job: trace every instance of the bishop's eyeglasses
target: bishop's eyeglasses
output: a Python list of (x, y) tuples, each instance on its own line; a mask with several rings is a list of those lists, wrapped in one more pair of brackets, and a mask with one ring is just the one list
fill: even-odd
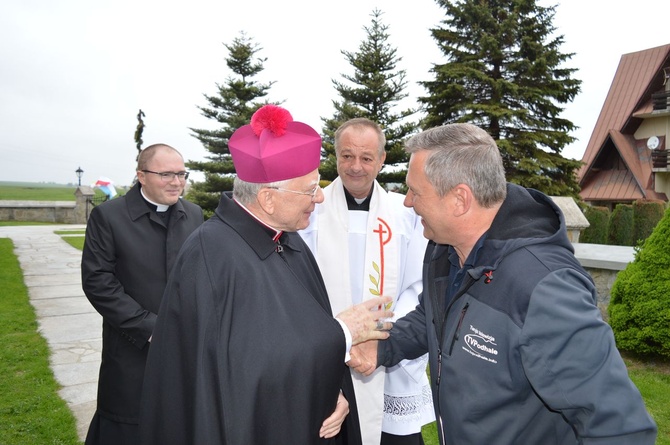
[(316, 186), (311, 190), (309, 191), (299, 191), (277, 187), (266, 187), (268, 188), (279, 191), (284, 192), (295, 193), (293, 194), (307, 195), (311, 196), (312, 201), (314, 201), (318, 192), (321, 188), (319, 184), (320, 178), (320, 176), (318, 177)]

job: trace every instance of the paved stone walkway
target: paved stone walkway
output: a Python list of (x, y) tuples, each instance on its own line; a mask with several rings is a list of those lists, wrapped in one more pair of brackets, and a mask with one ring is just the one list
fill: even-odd
[(85, 225), (46, 225), (33, 226), (0, 227), (0, 237), (12, 239), (23, 272), (31, 303), (35, 309), (38, 321), (38, 331), (47, 340), (51, 353), (50, 362), (56, 379), (61, 386), (59, 394), (66, 402), (76, 417), (78, 434), (83, 442), (95, 409), (98, 374), (101, 358), (101, 317), (90, 304), (82, 291), (80, 271), (81, 252), (68, 244), (53, 231), (83, 229)]

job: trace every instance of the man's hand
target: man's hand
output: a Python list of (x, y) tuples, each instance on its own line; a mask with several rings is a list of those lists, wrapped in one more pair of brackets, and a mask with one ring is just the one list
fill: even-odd
[(319, 433), (320, 438), (331, 438), (337, 435), (341, 431), (341, 426), (349, 412), (349, 404), (345, 397), (340, 392), (335, 410), (323, 423)]
[(336, 318), (345, 323), (351, 334), (352, 338), (352, 345), (371, 340), (382, 340), (388, 338), (389, 334), (387, 331), (391, 329), (393, 324), (383, 320), (393, 316), (393, 312), (383, 309), (384, 304), (392, 301), (391, 297), (383, 296), (379, 298), (373, 298), (357, 305), (351, 307), (338, 314)]
[(347, 363), (348, 366), (358, 372), (366, 376), (371, 375), (377, 367), (377, 358), (378, 340), (372, 340), (370, 341), (364, 342), (352, 347), (350, 353), (350, 359)]

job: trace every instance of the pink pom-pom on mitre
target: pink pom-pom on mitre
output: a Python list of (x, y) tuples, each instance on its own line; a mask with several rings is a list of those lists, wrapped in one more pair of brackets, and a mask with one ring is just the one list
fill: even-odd
[(252, 129), (257, 136), (261, 135), (262, 131), (266, 129), (272, 132), (276, 136), (281, 136), (286, 133), (287, 123), (294, 121), (289, 111), (281, 107), (270, 104), (262, 107), (255, 112), (252, 116), (250, 123)]

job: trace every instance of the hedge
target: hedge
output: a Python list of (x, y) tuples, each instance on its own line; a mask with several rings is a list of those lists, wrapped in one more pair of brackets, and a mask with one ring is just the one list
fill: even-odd
[(670, 357), (670, 250), (667, 243), (670, 238), (670, 210), (666, 210), (660, 222), (637, 250), (633, 262), (629, 263), (625, 270), (619, 272), (611, 290), (611, 298), (608, 308), (609, 322), (614, 332), (618, 347), (623, 350), (645, 355)]

